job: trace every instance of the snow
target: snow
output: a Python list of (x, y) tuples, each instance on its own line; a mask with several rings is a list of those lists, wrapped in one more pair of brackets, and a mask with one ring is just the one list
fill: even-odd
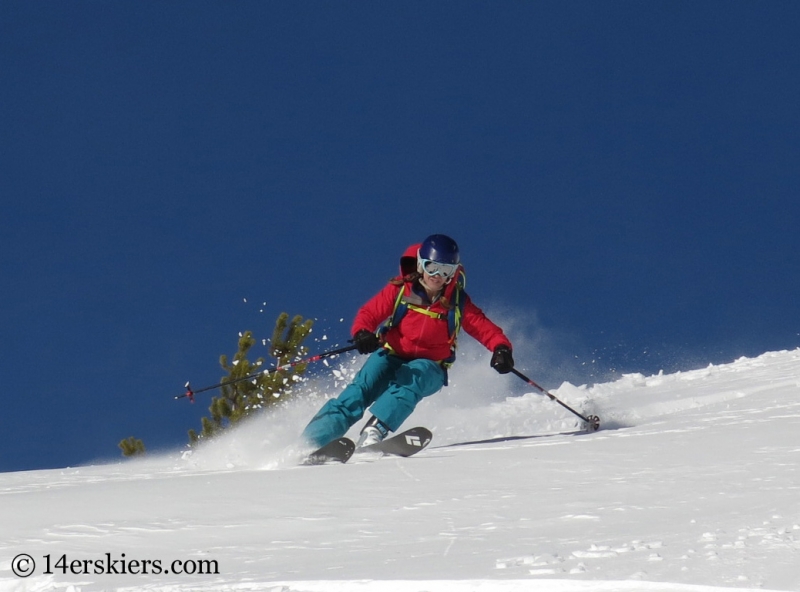
[[(326, 395), (334, 394), (359, 357), (333, 361), (305, 399), (273, 416), (262, 415), (191, 454), (169, 451), (137, 461), (0, 475), (0, 590), (105, 590), (329, 592), (439, 592), (800, 590), (800, 350), (766, 353), (756, 358), (668, 375), (627, 374), (613, 382), (586, 387), (565, 383), (551, 392), (574, 408), (601, 416), (599, 433), (563, 434), (577, 429), (576, 418), (540, 393), (498, 398), (498, 379), (484, 359), (453, 372), (451, 387), (422, 403), (410, 421), (434, 430), (434, 443), (416, 457), (357, 460), (346, 465), (295, 466), (296, 448), (286, 446)], [(174, 559), (196, 568), (218, 565), (218, 574), (172, 574)], [(32, 566), (18, 555), (27, 554), (37, 564), (30, 578), (16, 577), (11, 568)], [(140, 574), (144, 560), (157, 561), (170, 572)], [(127, 573), (104, 574), (110, 561), (127, 562)], [(76, 568), (77, 576), (54, 567), (46, 575), (46, 559)]]

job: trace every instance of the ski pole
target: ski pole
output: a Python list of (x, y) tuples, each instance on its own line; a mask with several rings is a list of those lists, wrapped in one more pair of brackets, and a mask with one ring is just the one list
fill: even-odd
[(219, 388), (225, 385), (228, 385), (256, 378), (262, 375), (266, 375), (289, 369), (298, 365), (315, 362), (323, 359), (329, 357), (344, 353), (357, 349), (357, 345), (352, 345), (325, 352), (303, 359), (265, 370), (232, 380), (222, 382), (209, 386), (195, 390), (192, 389), (188, 381), (184, 387), (187, 389), (185, 393), (174, 397), (174, 399), (188, 398), (194, 404), (194, 396), (199, 393)]
[(529, 384), (537, 389), (542, 393), (584, 421), (587, 425), (587, 431), (597, 431), (599, 428), (600, 420), (597, 415), (590, 415), (587, 417), (576, 411), (564, 403), (555, 396), (517, 370), (512, 367), (511, 372)]

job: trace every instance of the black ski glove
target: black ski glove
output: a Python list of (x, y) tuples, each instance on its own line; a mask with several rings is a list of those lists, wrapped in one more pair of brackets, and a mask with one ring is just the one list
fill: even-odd
[(380, 340), (375, 334), (367, 330), (363, 329), (355, 334), (352, 341), (360, 354), (370, 354), (377, 350), (380, 346)]
[(511, 349), (505, 345), (499, 345), (494, 350), (490, 363), (492, 368), (494, 368), (498, 373), (503, 374), (509, 373), (514, 368), (514, 362)]

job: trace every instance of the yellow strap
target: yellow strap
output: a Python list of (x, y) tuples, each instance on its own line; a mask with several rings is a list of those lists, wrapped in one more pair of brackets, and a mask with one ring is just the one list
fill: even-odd
[(399, 292), (395, 300), (394, 307), (388, 323), (386, 325), (387, 329), (392, 327), (394, 319), (395, 314), (402, 300), (404, 293), (405, 288), (401, 284)]
[(408, 309), (417, 312), (424, 314), (432, 318), (441, 319), (447, 317), (441, 313), (435, 312), (428, 309), (411, 304), (407, 304)]

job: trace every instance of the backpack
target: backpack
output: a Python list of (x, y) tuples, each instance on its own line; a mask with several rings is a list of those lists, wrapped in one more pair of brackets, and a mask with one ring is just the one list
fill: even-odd
[(441, 298), (441, 302), (448, 312), (444, 313), (433, 312), (421, 305), (422, 301), (409, 286), (418, 279), (419, 274), (416, 270), (416, 257), (411, 263), (409, 255), (404, 255), (401, 259), (401, 270), (403, 275), (389, 281), (400, 287), (392, 313), (379, 329), (379, 333), (383, 334), (399, 323), (406, 314), (410, 311), (439, 319), (446, 318), (448, 323), (451, 355), (441, 363), (446, 369), (455, 361), (457, 340), (460, 329), (466, 297), (465, 287), (466, 277), (463, 267), (460, 266), (454, 277), (447, 285)]

